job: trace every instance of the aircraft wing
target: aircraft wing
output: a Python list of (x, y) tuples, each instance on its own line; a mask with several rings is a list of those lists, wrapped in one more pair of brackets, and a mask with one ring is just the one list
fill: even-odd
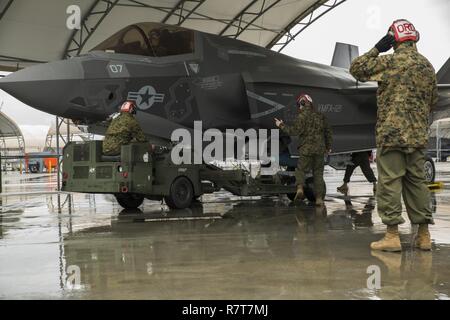
[(434, 108), (433, 107), (432, 117), (432, 121), (433, 121), (450, 117), (450, 84), (438, 84), (439, 98), (438, 102)]
[[(438, 89), (439, 99), (437, 103), (434, 107), (432, 111), (432, 115), (431, 116), (432, 122), (437, 120), (446, 118), (450, 118), (450, 84), (438, 84)], [(375, 93), (377, 89), (377, 86), (367, 86), (363, 87), (357, 87), (349, 88), (342, 90), (344, 93), (349, 92), (355, 91), (362, 92), (371, 92)]]
[(433, 109), (432, 119), (433, 121), (450, 117), (450, 57), (436, 75), (437, 80), (438, 84), (439, 98), (437, 105)]

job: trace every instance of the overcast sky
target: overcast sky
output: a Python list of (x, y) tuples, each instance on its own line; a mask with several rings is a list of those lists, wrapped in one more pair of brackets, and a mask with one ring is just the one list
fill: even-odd
[[(330, 65), (334, 49), (335, 42), (343, 42), (359, 45), (361, 54), (371, 49), (380, 38), (385, 35), (392, 21), (399, 18), (405, 18), (410, 20), (421, 34), (421, 39), (418, 45), (419, 50), (429, 59), (437, 70), (443, 65), (450, 55), (450, 0), (445, 0), (347, 0), (346, 2), (321, 18), (307, 29), (282, 52), (286, 54), (302, 59)], [(54, 121), (54, 117), (28, 107), (7, 95), (0, 90), (0, 103), (2, 110), (20, 125), (48, 125)]]
[(394, 20), (404, 18), (412, 22), (420, 33), (421, 38), (417, 45), (420, 52), (428, 58), (434, 66), (437, 72), (450, 56), (450, 0), (348, 0), (322, 17), (304, 31), (296, 40), (292, 42), (284, 49), (283, 53), (302, 59), (327, 64), (331, 63), (335, 42), (343, 42), (358, 45), (362, 54), (369, 50), (383, 37)]

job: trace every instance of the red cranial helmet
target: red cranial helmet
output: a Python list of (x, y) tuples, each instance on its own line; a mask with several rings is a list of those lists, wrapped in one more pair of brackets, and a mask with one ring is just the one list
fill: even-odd
[(312, 106), (313, 102), (312, 98), (307, 94), (306, 94), (303, 93), (298, 96), (296, 102), (297, 100), (297, 106), (300, 108), (306, 106)]
[(418, 31), (417, 31), (412, 23), (405, 19), (400, 19), (393, 22), (389, 29), (389, 35), (390, 33), (394, 37), (396, 42), (399, 43), (406, 41), (412, 41), (416, 42), (420, 40), (420, 35)]
[(135, 103), (132, 101), (125, 101), (122, 105), (120, 109), (120, 112), (123, 113), (129, 113), (134, 114), (136, 110)]

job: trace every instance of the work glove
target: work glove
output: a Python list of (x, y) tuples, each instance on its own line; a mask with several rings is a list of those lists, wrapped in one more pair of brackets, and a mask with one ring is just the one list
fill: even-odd
[(284, 123), (283, 120), (280, 120), (276, 118), (274, 118), (275, 122), (275, 124), (278, 128), (282, 128), (284, 127)]
[(395, 42), (395, 38), (392, 35), (388, 34), (384, 36), (375, 46), (380, 53), (389, 51), (393, 46)]

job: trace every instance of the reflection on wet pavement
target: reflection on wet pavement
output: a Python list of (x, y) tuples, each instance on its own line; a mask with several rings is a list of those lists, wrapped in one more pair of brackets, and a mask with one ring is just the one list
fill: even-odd
[[(401, 226), (403, 253), (371, 252), (369, 243), (380, 238), (384, 230), (376, 211), (376, 202), (371, 193), (371, 187), (358, 171), (351, 185), (351, 196), (345, 198), (335, 193), (343, 174), (328, 168), (326, 176), (328, 195), (326, 199), (326, 209), (317, 209), (307, 204), (292, 205), (285, 197), (257, 198), (241, 198), (222, 192), (206, 196), (191, 209), (170, 212), (161, 203), (146, 201), (140, 211), (131, 212), (123, 211), (111, 195), (100, 195), (53, 193), (56, 180), (52, 175), (5, 175), (5, 195), (1, 198), (0, 231), (0, 298), (21, 298), (138, 299), (448, 299), (450, 291), (450, 192), (446, 189), (433, 194), (435, 225), (431, 227), (433, 242), (433, 252), (416, 251), (411, 246), (416, 230), (407, 223)], [(380, 270), (381, 289), (372, 288), (368, 282), (373, 265)], [(438, 180), (445, 181), (449, 170), (442, 166)]]

